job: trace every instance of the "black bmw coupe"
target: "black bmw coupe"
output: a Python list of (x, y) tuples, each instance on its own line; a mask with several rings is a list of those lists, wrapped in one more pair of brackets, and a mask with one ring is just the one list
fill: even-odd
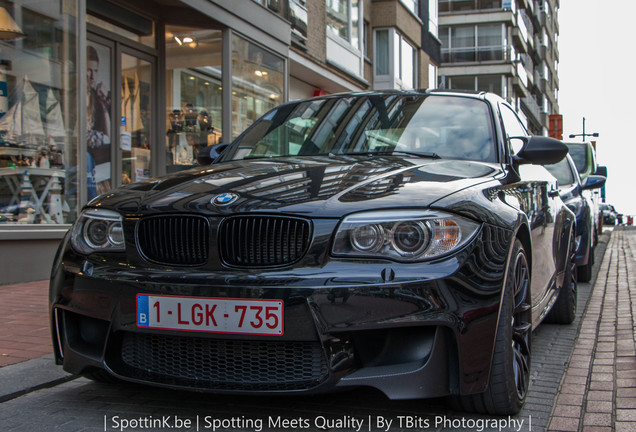
[(518, 413), (528, 391), (532, 329), (546, 318), (561, 323), (572, 322), (576, 308), (575, 217), (560, 199), (555, 180), (542, 165), (556, 163), (568, 153), (563, 143), (546, 137), (530, 137), (514, 111), (503, 99), (491, 94), (442, 91), (410, 91), (334, 95), (284, 104), (265, 114), (212, 160), (207, 149), (200, 159), (211, 163), (189, 170), (123, 187), (90, 201), (62, 242), (54, 262), (50, 288), (51, 325), (56, 360), (66, 371), (99, 380), (116, 379), (173, 388), (224, 393), (308, 393), (363, 386), (375, 387), (393, 399), (450, 396), (464, 409), (493, 414)]

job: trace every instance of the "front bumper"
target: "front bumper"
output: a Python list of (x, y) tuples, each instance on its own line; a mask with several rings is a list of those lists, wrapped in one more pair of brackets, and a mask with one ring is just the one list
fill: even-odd
[[(408, 265), (351, 260), (333, 260), (321, 268), (277, 270), (205, 272), (131, 268), (128, 264), (82, 257), (63, 244), (51, 281), (50, 301), (53, 339), (56, 359), (69, 372), (77, 374), (103, 369), (124, 380), (174, 388), (225, 393), (323, 392), (343, 387), (364, 386), (375, 387), (394, 399), (477, 393), (485, 390), (488, 381), (508, 252), (508, 232), (485, 225), (475, 240), (458, 254), (432, 262)], [(283, 336), (260, 336), (196, 333), (140, 328), (136, 322), (136, 297), (139, 293), (191, 297), (279, 299), (284, 300), (285, 330)]]

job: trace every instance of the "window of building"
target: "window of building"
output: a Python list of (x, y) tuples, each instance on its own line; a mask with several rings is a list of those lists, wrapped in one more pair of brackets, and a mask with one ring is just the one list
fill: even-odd
[(456, 12), (491, 9), (500, 9), (506, 5), (511, 3), (511, 0), (439, 0), (439, 8), (440, 12)]
[(359, 48), (359, 44), (358, 25), (360, 21), (359, 12), (359, 0), (327, 0), (327, 29), (330, 35), (336, 36), (349, 43), (354, 47)]
[(399, 40), (399, 54), (396, 58), (396, 70), (399, 64), (398, 84), (404, 89), (411, 89), (415, 88), (417, 80), (416, 73), (416, 58), (417, 56), (415, 48), (405, 39), (401, 35), (397, 34), (396, 40)]
[(435, 35), (433, 36), (438, 36), (438, 2), (434, 0), (429, 0), (428, 4), (429, 6), (429, 33)]
[(428, 87), (429, 89), (433, 89), (437, 87), (438, 78), (437, 73), (438, 75), (438, 68), (434, 65), (429, 63), (428, 68)]
[(0, 226), (7, 224), (68, 224), (76, 218), (78, 205), (77, 142), (78, 101), (76, 79), (78, 70), (75, 45), (76, 19), (72, 14), (75, 8), (63, 6), (62, 0), (45, 2), (28, 2), (28, 9), (23, 2), (0, 1), (0, 6), (5, 9), (24, 35), (17, 44), (10, 39), (1, 41), (0, 54)]
[(375, 59), (375, 72), (376, 76), (388, 76), (390, 73), (390, 54), (389, 33), (389, 29), (384, 29), (375, 31), (375, 46), (376, 50)]
[(504, 97), (504, 77), (501, 75), (469, 75), (467, 76), (458, 76), (446, 77), (446, 87), (450, 89), (462, 90), (483, 91), (494, 93)]
[(400, 0), (401, 2), (406, 8), (417, 16), (419, 16), (418, 12), (419, 4), (419, 0)]
[(440, 27), (440, 39), (442, 43), (442, 62), (447, 63), (454, 63), (484, 61), (499, 61), (510, 58), (510, 47), (506, 41), (504, 24), (497, 23), (493, 24), (483, 24), (468, 26), (452, 26)]
[(375, 63), (374, 86), (377, 89), (411, 89), (417, 87), (417, 50), (394, 28), (387, 29), (377, 29), (375, 32)]
[(363, 64), (364, 50), (362, 44), (364, 38), (363, 33), (363, 3), (359, 0), (325, 0), (327, 12), (327, 61), (357, 76), (363, 76)]

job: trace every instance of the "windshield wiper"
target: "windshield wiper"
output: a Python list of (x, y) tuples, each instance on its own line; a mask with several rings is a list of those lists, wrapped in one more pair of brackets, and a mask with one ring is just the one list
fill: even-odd
[(439, 155), (433, 152), (415, 152), (399, 150), (395, 150), (391, 151), (384, 151), (380, 152), (376, 151), (359, 152), (341, 153), (335, 155), (344, 155), (353, 156), (357, 155), (378, 156), (389, 156), (397, 154), (401, 154), (406, 155), (413, 156), (421, 158), (440, 159), (442, 158)]
[(437, 153), (431, 152), (415, 152), (399, 150), (393, 150), (392, 152), (388, 153), (378, 153), (381, 154), (388, 154), (390, 155), (398, 153), (398, 154), (402, 154), (414, 156), (424, 158), (441, 159), (441, 155), (440, 157)]

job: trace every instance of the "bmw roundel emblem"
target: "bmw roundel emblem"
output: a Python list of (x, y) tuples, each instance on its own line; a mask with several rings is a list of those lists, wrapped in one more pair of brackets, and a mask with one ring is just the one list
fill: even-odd
[(218, 206), (225, 206), (230, 204), (237, 200), (240, 197), (236, 194), (232, 193), (226, 193), (215, 196), (211, 201), (211, 203)]

